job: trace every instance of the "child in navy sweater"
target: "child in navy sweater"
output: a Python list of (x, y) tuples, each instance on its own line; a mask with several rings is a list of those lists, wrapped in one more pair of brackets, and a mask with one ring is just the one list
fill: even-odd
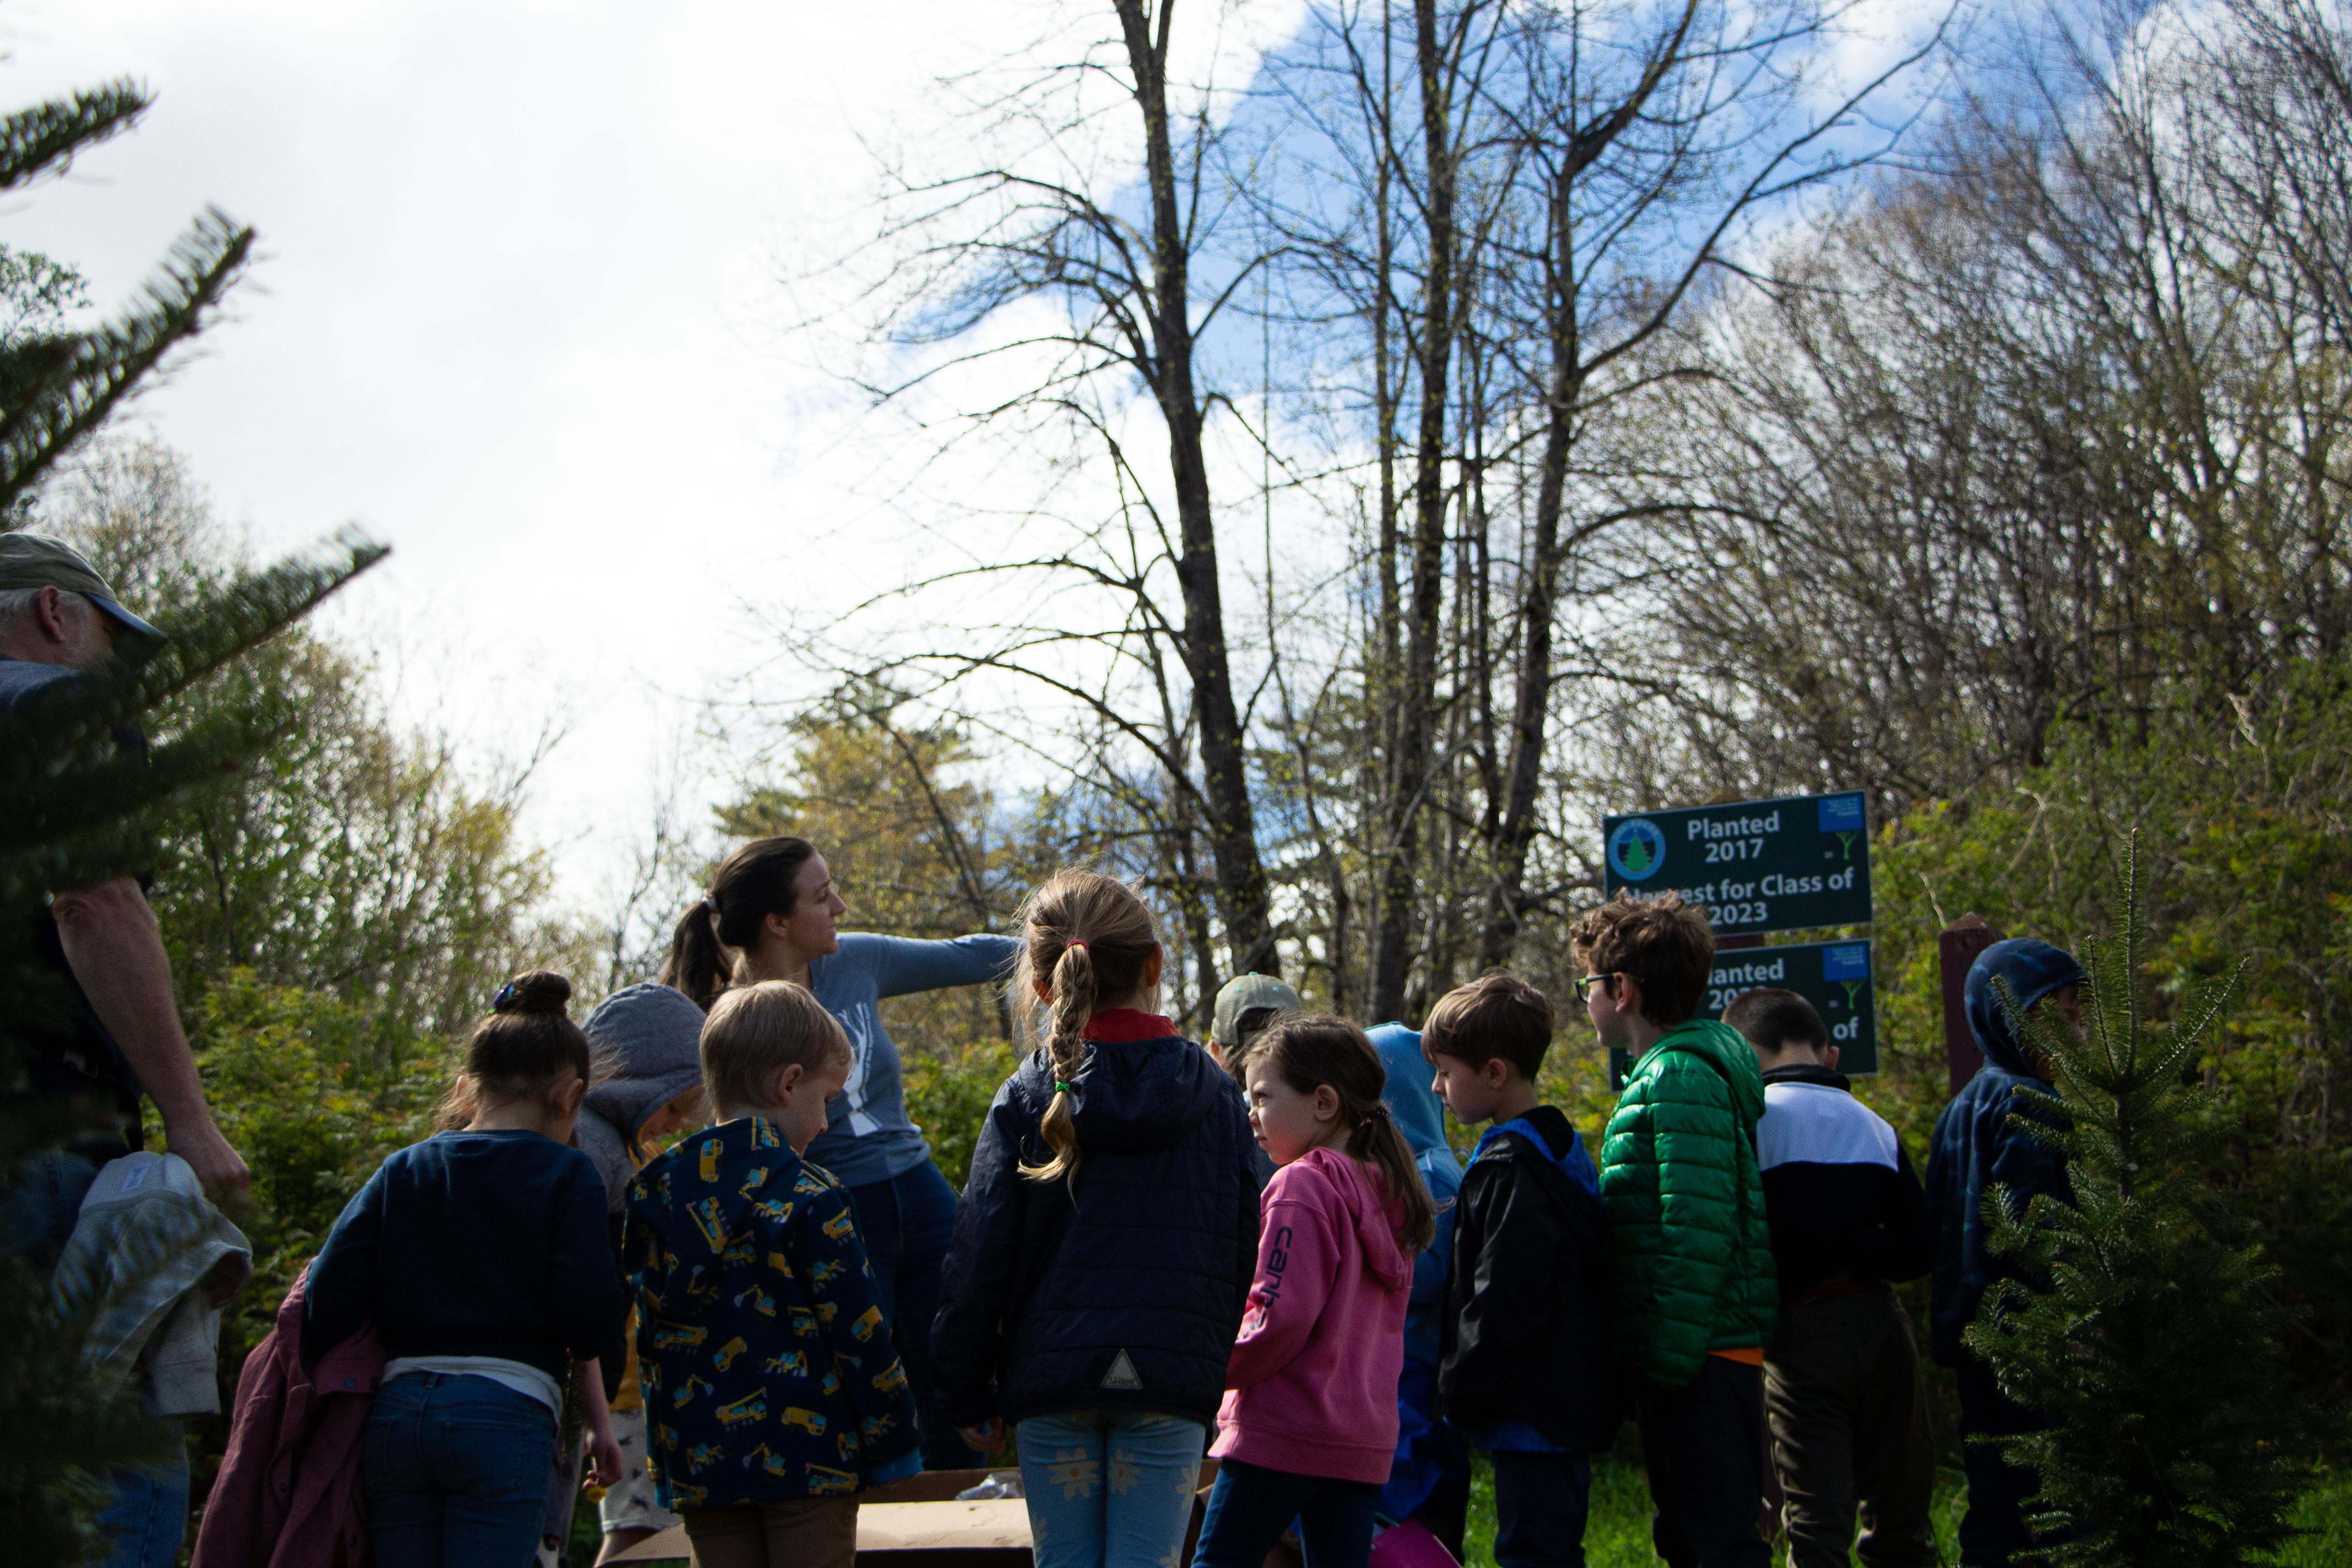
[(551, 1486), (563, 1381), (579, 1360), (598, 1480), (608, 1485), (620, 1472), (594, 1356), (619, 1331), (625, 1303), (607, 1240), (604, 1185), (587, 1156), (569, 1145), (589, 1079), (589, 1043), (564, 1011), (571, 987), (561, 976), (536, 970), (506, 985), (468, 1043), (464, 1085), (473, 1108), (469, 1125), (391, 1155), (343, 1211), (310, 1272), (302, 1348), (308, 1362), (372, 1322), (390, 1358), (369, 1419), (364, 1469), (373, 1558), (379, 1568), (515, 1568), (532, 1560)]

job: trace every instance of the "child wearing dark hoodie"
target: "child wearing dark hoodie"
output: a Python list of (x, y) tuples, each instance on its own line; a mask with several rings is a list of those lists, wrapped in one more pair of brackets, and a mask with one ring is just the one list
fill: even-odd
[(1618, 1378), (1611, 1367), (1605, 1314), (1607, 1235), (1594, 1166), (1563, 1112), (1539, 1103), (1535, 1082), (1550, 1042), (1554, 1017), (1548, 997), (1523, 978), (1494, 973), (1442, 998), (1427, 1021), (1422, 1045), (1440, 1093), (1464, 1124), (1488, 1124), (1461, 1184), (1439, 1384), (1447, 1419), (1491, 1458), (1496, 1487), (1496, 1561), (1501, 1568), (1580, 1568), (1591, 1480), (1590, 1452), (1607, 1447), (1622, 1419)]
[(2084, 974), (2071, 955), (2043, 941), (2013, 939), (1996, 943), (1978, 956), (1964, 983), (1965, 1012), (1985, 1062), (1942, 1113), (1935, 1131), (1926, 1180), (1927, 1227), (1933, 1249), (1931, 1296), (1932, 1354), (1957, 1373), (1969, 1503), (1958, 1533), (1963, 1564), (2003, 1565), (2033, 1542), (2022, 1517), (2022, 1500), (2039, 1488), (2032, 1470), (2008, 1464), (1995, 1448), (1969, 1439), (2025, 1430), (2030, 1416), (2000, 1394), (1989, 1369), (1967, 1351), (1962, 1340), (1989, 1286), (2007, 1276), (2007, 1267), (1990, 1252), (1983, 1204), (1988, 1190), (1999, 1186), (2017, 1208), (2042, 1194), (2065, 1201), (2069, 1194), (2062, 1156), (2027, 1124), (2041, 1113), (2018, 1102), (2020, 1089), (2051, 1090), (2047, 1062), (2037, 1061), (2014, 1019), (2047, 1003), (2072, 1022), (2079, 1019), (2079, 988)]
[(1771, 1551), (1758, 1531), (1766, 1469), (1763, 1353), (1778, 1324), (1779, 1295), (1755, 1138), (1766, 1101), (1756, 1054), (1734, 1029), (1697, 1016), (1711, 977), (1714, 938), (1704, 911), (1672, 893), (1643, 898), (1622, 894), (1581, 915), (1570, 931), (1589, 1017), (1602, 1044), (1635, 1058), (1604, 1134), (1601, 1183), (1611, 1238), (1612, 1326), (1620, 1352), (1638, 1374), (1638, 1415), (1654, 1509), (1653, 1544), (1671, 1568), (1768, 1568)]
[(1066, 868), (1035, 891), (1025, 907), (1012, 1000), (1022, 1009), (1048, 1009), (1046, 1040), (1000, 1088), (982, 1129), (955, 1224), (932, 1340), (940, 1409), (974, 1448), (993, 1452), (1015, 1428), (1037, 1568), (1163, 1568), (1181, 1551), (1200, 1464), (1257, 1255), (1259, 1197), (1241, 1087), (1155, 1008), (1163, 956), (1149, 909), (1126, 884), (1091, 871)]
[(1213, 1453), (1222, 1460), (1203, 1521), (1194, 1568), (1257, 1568), (1295, 1520), (1307, 1560), (1317, 1568), (1363, 1568), (1370, 1555), (1379, 1495), (1391, 1470), (1399, 1427), (1397, 1397), (1414, 1254), (1431, 1240), (1434, 1210), (1404, 1139), (1381, 1097), (1385, 1073), (1374, 1047), (1356, 1025), (1332, 1017), (1279, 1019), (1251, 1051), (1246, 1068), (1252, 1126), (1279, 1169), (1264, 1195), (1256, 1272), (1229, 1368)]

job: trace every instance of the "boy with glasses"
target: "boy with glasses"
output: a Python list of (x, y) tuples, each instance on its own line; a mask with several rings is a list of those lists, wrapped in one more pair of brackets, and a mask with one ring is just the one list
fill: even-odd
[(1580, 916), (1570, 932), (1589, 1017), (1605, 1047), (1625, 1050), (1635, 1060), (1604, 1138), (1600, 1186), (1612, 1239), (1611, 1297), (1614, 1343), (1639, 1375), (1638, 1411), (1654, 1505), (1653, 1542), (1670, 1568), (1768, 1568), (1771, 1555), (1759, 1531), (1765, 1470), (1762, 1359), (1778, 1317), (1778, 1293), (1754, 1136), (1765, 1103), (1755, 1053), (1733, 1029), (1696, 1017), (1709, 977), (1715, 944), (1704, 914), (1672, 893), (1651, 898), (1621, 895)]

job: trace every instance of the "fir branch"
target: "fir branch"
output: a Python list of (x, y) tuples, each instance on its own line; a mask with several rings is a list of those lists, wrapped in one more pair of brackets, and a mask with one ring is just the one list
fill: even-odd
[(99, 88), (79, 91), (69, 99), (53, 100), (14, 112), (0, 120), (0, 190), (13, 189), (47, 172), (61, 172), (77, 152), (131, 129), (152, 100), (138, 83), (124, 78)]
[(174, 247), (160, 275), (142, 287), (143, 302), (120, 320), (93, 331), (36, 339), (0, 355), (0, 513), (12, 509), (65, 454), (100, 426), (172, 348), (200, 331), (250, 256), (255, 234), (213, 208), (203, 214)]

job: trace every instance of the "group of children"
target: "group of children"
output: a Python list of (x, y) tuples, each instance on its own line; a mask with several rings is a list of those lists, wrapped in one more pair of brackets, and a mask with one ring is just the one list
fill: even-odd
[[(897, 1321), (868, 1260), (856, 1191), (806, 1157), (859, 1064), (838, 1018), (803, 984), (747, 977), (703, 1007), (667, 987), (633, 987), (574, 1026), (560, 977), (535, 973), (509, 985), (468, 1046), (466, 1124), (389, 1157), (341, 1218), (306, 1279), (305, 1356), (373, 1333), (388, 1358), (365, 1434), (365, 1488), (378, 1568), (523, 1568), (583, 1448), (623, 1543), (679, 1516), (700, 1564), (852, 1568), (858, 1493), (916, 1471), (949, 1434), (981, 1455), (1015, 1446), (1039, 1568), (1175, 1568), (1206, 1454), (1217, 1459), (1193, 1568), (1255, 1568), (1294, 1530), (1311, 1568), (1362, 1568), (1387, 1529), (1461, 1551), (1470, 1448), (1491, 1459), (1502, 1568), (1580, 1563), (1591, 1455), (1638, 1416), (1660, 1555), (1675, 1567), (1769, 1563), (1762, 1510), (1776, 1462), (1797, 1563), (1843, 1563), (1859, 1509), (1865, 1563), (1935, 1563), (1926, 1509), (1931, 1466), (1916, 1353), (1887, 1284), (1927, 1270), (1981, 1291), (1990, 1267), (1977, 1242), (1931, 1257), (1919, 1186), (1891, 1129), (1847, 1093), (1819, 1018), (1792, 992), (1749, 992), (1718, 1023), (1698, 1018), (1714, 948), (1703, 914), (1673, 897), (1612, 900), (1575, 923), (1580, 993), (1600, 1040), (1635, 1060), (1596, 1161), (1535, 1086), (1556, 1022), (1540, 989), (1497, 973), (1445, 995), (1420, 1031), (1304, 1015), (1280, 982), (1245, 976), (1221, 998), (1210, 1051), (1156, 1010), (1163, 956), (1147, 905), (1115, 878), (1068, 869), (1037, 890), (1024, 911), (1011, 994), (1043, 1014), (1041, 1044), (998, 1090), (979, 1135), (929, 1322)], [(1446, 1145), (1438, 1103), (1482, 1134), (1465, 1167)], [(578, 1446), (558, 1438), (569, 1407), (585, 1428)]]

